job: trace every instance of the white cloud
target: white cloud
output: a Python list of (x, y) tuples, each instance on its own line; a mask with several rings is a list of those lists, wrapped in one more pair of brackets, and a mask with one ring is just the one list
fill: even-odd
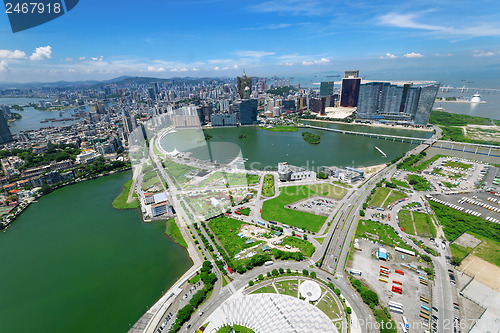
[(322, 58), (318, 60), (306, 61), (302, 61), (302, 65), (309, 66), (309, 65), (326, 64), (330, 63), (330, 60), (326, 58)]
[(79, 61), (83, 61), (87, 58), (85, 56), (81, 56), (77, 59), (81, 60)]
[(500, 27), (495, 24), (484, 22), (474, 25), (467, 21), (467, 27), (462, 27), (444, 26), (420, 23), (416, 20), (422, 16), (423, 12), (419, 12), (415, 13), (404, 14), (392, 13), (378, 17), (379, 24), (403, 28), (407, 28), (430, 31), (447, 35), (479, 37), (484, 36), (500, 36)]
[(381, 59), (394, 59), (399, 57), (395, 55), (390, 53), (387, 53), (383, 56), (378, 57)]
[(255, 27), (245, 28), (242, 30), (274, 30), (286, 28), (287, 28), (293, 25), (291, 24), (281, 23), (283, 24), (272, 24), (264, 26)]
[(238, 55), (242, 57), (251, 57), (258, 58), (266, 56), (274, 55), (276, 53), (271, 52), (261, 51), (254, 51), (248, 50), (250, 51), (244, 51), (241, 50), (234, 52)]
[(4, 72), (8, 70), (8, 65), (6, 61), (2, 60), (1, 62), (0, 60), (0, 72)]
[(214, 68), (215, 71), (217, 71), (221, 69), (217, 66), (215, 67)]
[(495, 52), (489, 51), (484, 51), (474, 50), (473, 52), (473, 56), (476, 57), (486, 57), (495, 55)]
[(455, 55), (451, 53), (443, 54), (437, 53), (434, 55), (444, 57), (450, 57)]
[(66, 57), (65, 60), (67, 62), (71, 62), (75, 60), (71, 57)]
[(147, 71), (152, 72), (165, 72), (165, 69), (163, 67), (159, 67), (149, 66), (147, 67)]
[(418, 58), (425, 57), (422, 54), (413, 52), (411, 53), (404, 54), (404, 57), (409, 58)]
[(35, 50), (35, 51), (30, 57), (31, 60), (38, 60), (49, 59), (52, 57), (52, 53), (51, 46), (46, 46), (44, 47), (37, 47)]
[(91, 61), (95, 62), (99, 62), (103, 61), (103, 56), (99, 56), (101, 57), (91, 57)]
[(275, 12), (279, 13), (295, 15), (308, 15), (310, 16), (325, 15), (326, 12), (329, 12), (330, 6), (327, 6), (319, 1), (315, 0), (309, 0), (305, 1), (301, 0), (272, 0), (270, 1), (266, 1), (251, 7), (254, 11), (266, 13), (271, 13)]
[(0, 59), (22, 59), (26, 58), (26, 56), (25, 52), (18, 50), (10, 50), (2, 49), (4, 50), (0, 50)]
[(169, 71), (174, 72), (187, 72), (188, 70), (187, 68), (183, 68), (177, 69), (178, 68), (174, 68)]

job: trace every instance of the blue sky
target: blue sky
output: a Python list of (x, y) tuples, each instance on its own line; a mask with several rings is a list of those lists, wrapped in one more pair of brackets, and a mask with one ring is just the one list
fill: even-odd
[(79, 4), (70, 12), (55, 20), (33, 29), (12, 34), (6, 14), (1, 14), (0, 23), (0, 82), (21, 82), (66, 80), (107, 79), (123, 75), (167, 77), (180, 76), (236, 76), (244, 69), (251, 75), (304, 75), (329, 72), (339, 73), (347, 69), (359, 69), (370, 76), (386, 72), (405, 80), (416, 74), (419, 79), (433, 79), (432, 74), (488, 72), (498, 73), (500, 61), (500, 2), (493, 0), (464, 1), (460, 0), (402, 0), (353, 1), (283, 0), (246, 1), (225, 0), (143, 1), (112, 1), (80, 0)]

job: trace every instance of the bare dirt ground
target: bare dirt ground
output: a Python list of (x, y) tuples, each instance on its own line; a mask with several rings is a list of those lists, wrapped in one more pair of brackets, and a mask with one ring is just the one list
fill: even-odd
[(472, 276), (478, 281), (488, 286), (493, 289), (500, 291), (500, 268), (494, 265), (489, 263), (482, 259), (474, 255), (468, 255), (463, 261), (458, 270), (470, 276)]
[(481, 243), (481, 240), (480, 240), (473, 236), (467, 233), (463, 233), (459, 238), (454, 241), (454, 243), (460, 246), (467, 248), (474, 248)]

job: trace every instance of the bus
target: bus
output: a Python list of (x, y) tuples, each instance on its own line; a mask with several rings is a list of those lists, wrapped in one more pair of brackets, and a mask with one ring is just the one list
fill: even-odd
[(427, 307), (423, 305), (421, 305), (421, 308), (427, 311), (428, 312), (431, 310)]
[(388, 283), (388, 280), (382, 277), (379, 277), (379, 281), (386, 283)]
[(396, 273), (404, 276), (404, 271), (403, 271), (396, 269), (395, 272)]
[(404, 327), (407, 329), (409, 329), (409, 325), (407, 320), (405, 316), (402, 316), (403, 321), (404, 323)]
[(389, 268), (387, 266), (381, 265), (380, 266), (381, 269), (385, 269), (385, 270), (389, 271)]
[(350, 269), (350, 274), (355, 275), (361, 276), (362, 275), (362, 271), (354, 269)]
[(402, 282), (401, 282), (397, 280), (395, 280), (391, 281), (395, 284), (402, 285)]
[(258, 221), (258, 225), (259, 224), (263, 226), (267, 225), (263, 222), (261, 221)]
[(429, 304), (429, 299), (426, 297), (421, 295), (420, 298), (420, 300), (428, 304)]
[(427, 316), (431, 315), (430, 314), (430, 313), (422, 309), (421, 308), (420, 313), (421, 313)]
[(422, 313), (420, 313), (419, 316), (424, 319), (428, 321), (429, 319), (430, 318), (426, 315)]

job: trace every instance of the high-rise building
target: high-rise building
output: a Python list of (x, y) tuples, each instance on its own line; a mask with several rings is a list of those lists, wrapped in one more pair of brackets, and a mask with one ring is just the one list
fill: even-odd
[(334, 82), (332, 81), (328, 82), (321, 82), (320, 87), (320, 97), (325, 97), (332, 96), (334, 91)]
[(409, 84), (403, 86), (399, 86), (385, 82), (371, 82), (360, 86), (359, 101), (357, 111), (357, 117), (361, 119), (369, 119), (378, 120), (382, 119), (408, 122), (412, 122), (417, 125), (426, 125), (430, 116), (431, 110), (439, 88), (439, 84), (420, 87), (414, 87)]
[(341, 98), (340, 105), (343, 107), (357, 107), (358, 103), (359, 91), (361, 83), (361, 78), (343, 78), (342, 81), (341, 94)]
[(237, 126), (237, 123), (236, 114), (222, 114), (218, 113), (220, 114), (212, 114), (210, 117), (212, 127), (229, 126)]
[(237, 120), (243, 125), (250, 125), (254, 124), (257, 120), (257, 113), (258, 99), (245, 99), (240, 101), (236, 101), (233, 105), (233, 113), (236, 114)]
[(359, 70), (351, 70), (349, 71), (345, 71), (345, 75), (344, 78), (358, 78), (359, 76)]
[(3, 114), (3, 112), (0, 112), (0, 144), (6, 143), (12, 141), (13, 141), (12, 135), (10, 129), (6, 120)]
[(237, 87), (240, 98), (245, 98), (245, 88), (248, 87), (249, 87), (249, 91), (251, 92), (252, 88), (252, 80), (251, 76), (249, 77), (247, 77), (245, 71), (242, 76), (243, 77), (237, 77)]

